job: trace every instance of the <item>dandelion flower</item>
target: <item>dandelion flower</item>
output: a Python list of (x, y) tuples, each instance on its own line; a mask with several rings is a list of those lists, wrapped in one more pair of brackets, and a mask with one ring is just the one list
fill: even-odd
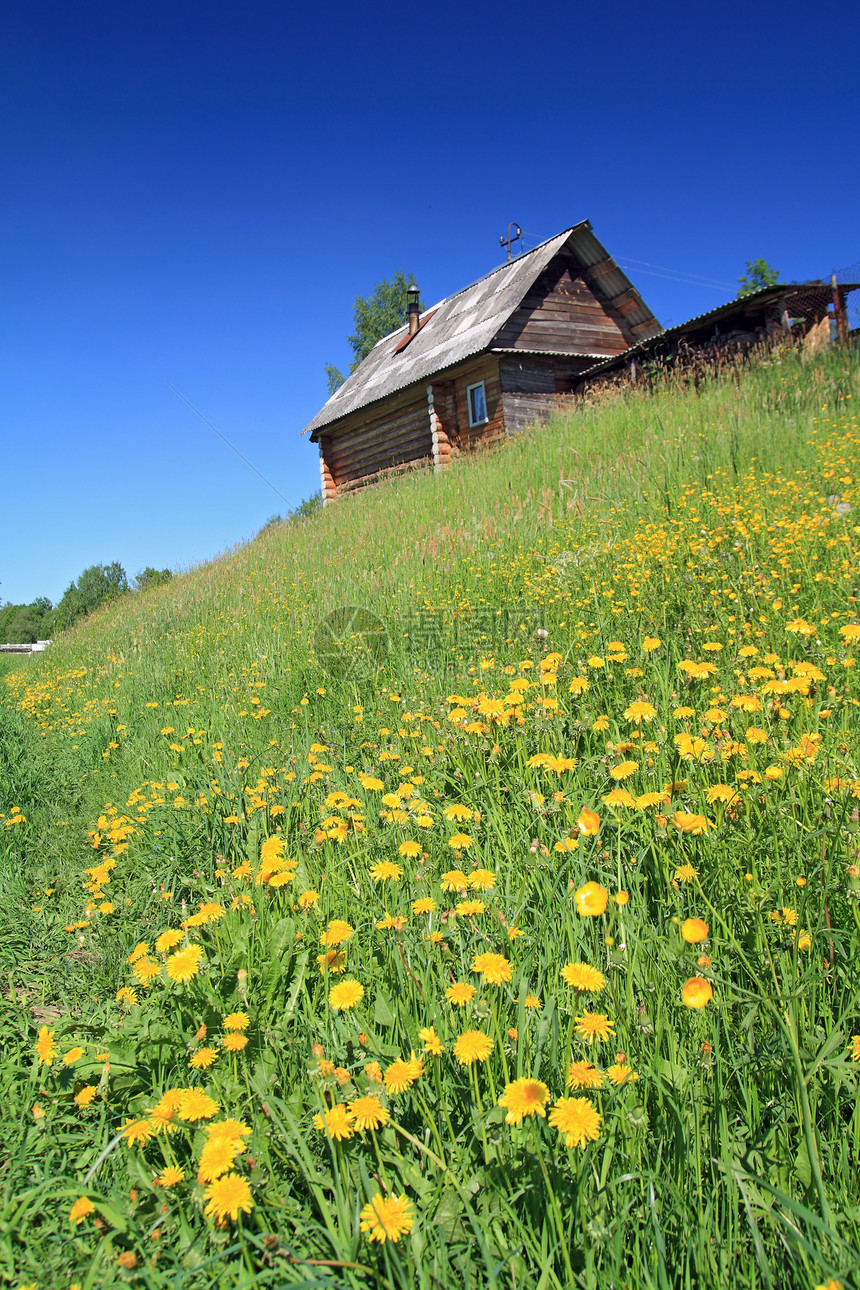
[(573, 1098), (561, 1097), (549, 1113), (549, 1124), (563, 1136), (567, 1146), (571, 1148), (578, 1147), (584, 1149), (588, 1142), (597, 1140), (600, 1133), (602, 1118), (589, 1098)]
[(247, 1029), (250, 1024), (250, 1018), (247, 1013), (241, 1011), (228, 1014), (223, 1020), (222, 1025), (225, 1030), (232, 1030), (243, 1031)]
[(606, 1072), (606, 1077), (613, 1083), (620, 1086), (626, 1082), (638, 1080), (639, 1076), (631, 1068), (627, 1063), (622, 1062), (618, 1062), (609, 1067)]
[(582, 916), (598, 916), (604, 912), (608, 901), (608, 893), (606, 889), (592, 881), (577, 889), (574, 894), (574, 902), (578, 913)]
[(298, 904), (300, 909), (305, 910), (311, 908), (316, 905), (319, 900), (319, 893), (314, 890), (307, 890), (302, 892), (298, 899)]
[(154, 1134), (153, 1126), (148, 1118), (140, 1118), (132, 1120), (126, 1119), (122, 1130), (123, 1136), (130, 1147), (138, 1143), (142, 1144), (147, 1142)]
[(593, 1012), (587, 1012), (575, 1019), (575, 1028), (579, 1037), (592, 1044), (597, 1040), (603, 1041), (608, 1039), (614, 1032), (613, 1024), (609, 1022), (606, 1015)]
[(473, 845), (473, 840), (470, 836), (463, 833), (457, 833), (448, 840), (448, 844), (453, 850), (460, 851), (466, 849)]
[(160, 975), (161, 967), (157, 962), (151, 961), (145, 956), (136, 960), (133, 966), (133, 973), (142, 986), (147, 986), (155, 977)]
[(485, 912), (487, 907), (484, 902), (478, 899), (459, 901), (455, 907), (456, 913), (463, 917), (475, 917)]
[(536, 1115), (546, 1118), (544, 1107), (550, 1096), (548, 1087), (542, 1082), (526, 1078), (520, 1078), (506, 1085), (504, 1092), (498, 1099), (498, 1104), (507, 1110), (506, 1123), (513, 1125), (521, 1123), (523, 1117)]
[(485, 890), (491, 890), (496, 884), (496, 877), (492, 872), (484, 868), (479, 868), (472, 871), (468, 876), (468, 885), (470, 889)]
[(433, 1026), (420, 1029), (418, 1037), (424, 1045), (424, 1051), (433, 1056), (440, 1056), (444, 1050), (443, 1046)]
[(397, 1094), (407, 1091), (423, 1073), (424, 1069), (422, 1059), (416, 1059), (413, 1052), (409, 1060), (397, 1060), (387, 1067), (384, 1074), (384, 1081), (386, 1092), (390, 1094)]
[(237, 1141), (224, 1138), (216, 1138), (207, 1141), (202, 1149), (197, 1176), (200, 1183), (210, 1183), (232, 1169), (237, 1155), (242, 1151), (243, 1147), (241, 1140)]
[(349, 923), (342, 920), (335, 919), (330, 921), (326, 929), (320, 936), (320, 945), (331, 948), (339, 945), (351, 937), (354, 930)]
[(171, 980), (179, 983), (188, 981), (197, 975), (200, 969), (200, 963), (203, 953), (202, 947), (198, 945), (188, 945), (183, 949), (169, 956), (166, 961), (166, 971)]
[(696, 944), (706, 939), (709, 931), (708, 925), (701, 919), (697, 918), (688, 918), (681, 925), (681, 935), (684, 941), (690, 944)]
[(336, 1103), (333, 1107), (313, 1117), (313, 1126), (319, 1131), (325, 1131), (331, 1139), (338, 1141), (346, 1140), (352, 1136), (354, 1132), (353, 1124), (355, 1117), (346, 1106)]
[(49, 1030), (47, 1026), (42, 1026), (38, 1033), (35, 1047), (35, 1051), (39, 1059), (39, 1064), (50, 1065), (57, 1051), (57, 1047), (54, 1040), (55, 1029)]
[(590, 1062), (584, 1060), (571, 1063), (568, 1067), (566, 1084), (568, 1088), (586, 1088), (590, 1089), (603, 1087), (603, 1074)]
[(86, 1085), (76, 1094), (74, 1099), (76, 1104), (81, 1108), (89, 1106), (95, 1097), (97, 1092), (97, 1086), (93, 1085)]
[(235, 1173), (229, 1173), (211, 1183), (205, 1190), (205, 1197), (208, 1202), (204, 1211), (205, 1215), (213, 1215), (219, 1224), (223, 1224), (228, 1216), (235, 1221), (240, 1212), (249, 1213), (253, 1207), (251, 1192), (247, 1179)]
[(69, 1221), (79, 1226), (88, 1215), (94, 1212), (95, 1207), (92, 1201), (88, 1197), (80, 1196), (73, 1204), (69, 1213)]
[(84, 1049), (79, 1046), (75, 1046), (66, 1053), (62, 1058), (63, 1064), (68, 1066), (76, 1063), (84, 1055)]
[(365, 992), (363, 986), (358, 982), (352, 979), (347, 979), (330, 988), (329, 997), (329, 1003), (333, 1010), (349, 1010), (355, 1007), (361, 1000)]
[(204, 1047), (197, 1050), (191, 1058), (189, 1064), (192, 1069), (199, 1069), (206, 1070), (212, 1065), (219, 1055), (217, 1050), (211, 1047)]
[(229, 1032), (221, 1040), (222, 1048), (230, 1052), (239, 1052), (248, 1044), (248, 1037), (242, 1034), (233, 1032)]
[(184, 1180), (185, 1176), (185, 1171), (177, 1166), (167, 1166), (161, 1173), (153, 1178), (153, 1185), (167, 1188), (171, 1188)]
[(370, 875), (373, 880), (377, 882), (392, 881), (399, 881), (402, 875), (402, 868), (398, 865), (390, 861), (381, 861), (372, 866), (370, 870)]
[(441, 876), (440, 882), (443, 891), (447, 891), (464, 890), (468, 888), (468, 876), (460, 870), (453, 870), (445, 873)]
[(599, 831), (601, 822), (598, 813), (587, 807), (583, 807), (576, 822), (580, 833), (586, 836), (595, 836)]
[(710, 1000), (713, 994), (712, 985), (703, 977), (692, 977), (682, 986), (682, 1001), (687, 1007), (695, 1009), (704, 1007)]
[(854, 1062), (860, 1062), (860, 1035), (856, 1035), (851, 1037), (851, 1047), (849, 1051), (849, 1055)]
[(704, 815), (685, 812), (678, 809), (671, 821), (680, 831), (696, 835), (706, 834), (713, 823)]
[(493, 1049), (494, 1045), (492, 1038), (477, 1030), (468, 1030), (461, 1035), (454, 1047), (454, 1055), (460, 1064), (465, 1066), (478, 1062), (484, 1062), (489, 1056)]
[(426, 897), (418, 899), (412, 903), (412, 910), (415, 914), (420, 915), (433, 912), (437, 907), (437, 901), (431, 897)]
[(407, 858), (414, 858), (420, 855), (422, 851), (422, 845), (416, 841), (412, 840), (405, 840), (398, 848), (399, 854)]
[(473, 1000), (476, 994), (476, 988), (469, 983), (461, 982), (456, 982), (446, 989), (445, 996), (447, 1001), (455, 1006), (464, 1007)]
[(247, 1124), (234, 1118), (228, 1118), (224, 1120), (212, 1122), (204, 1127), (208, 1140), (223, 1139), (238, 1143), (238, 1148), (242, 1149), (242, 1138), (251, 1136), (252, 1130)]
[(361, 1210), (360, 1230), (369, 1236), (370, 1241), (382, 1244), (386, 1241), (398, 1242), (401, 1236), (408, 1233), (414, 1224), (414, 1209), (405, 1195), (384, 1198), (378, 1193)]
[(368, 1129), (374, 1131), (389, 1121), (390, 1113), (375, 1096), (368, 1095), (354, 1099), (350, 1102), (348, 1107), (350, 1114), (354, 1117), (356, 1130), (362, 1132)]
[(676, 869), (674, 877), (676, 881), (684, 883), (692, 880), (699, 876), (699, 871), (690, 864), (684, 864)]
[(173, 929), (163, 932), (157, 939), (155, 943), (155, 950), (159, 953), (165, 953), (183, 941), (185, 935), (182, 931)]
[(202, 1119), (209, 1119), (216, 1114), (220, 1108), (216, 1101), (198, 1089), (184, 1090), (177, 1111), (178, 1119), (185, 1121), (194, 1121)]
[(597, 969), (586, 964), (573, 963), (566, 965), (560, 969), (560, 973), (566, 984), (580, 991), (594, 993), (600, 992), (605, 986), (605, 975)]
[(629, 778), (639, 769), (639, 763), (634, 761), (629, 760), (621, 763), (610, 771), (610, 775), (613, 780), (620, 781)]
[(501, 955), (488, 952), (474, 957), (472, 966), (472, 970), (480, 974), (485, 985), (500, 985), (512, 980), (512, 968), (510, 962)]

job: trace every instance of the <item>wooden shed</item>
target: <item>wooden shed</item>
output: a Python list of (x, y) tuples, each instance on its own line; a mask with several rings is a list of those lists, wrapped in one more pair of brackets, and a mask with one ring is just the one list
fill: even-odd
[(586, 220), (500, 267), (419, 315), (416, 310), (407, 325), (383, 338), (313, 419), (306, 431), (319, 446), (322, 499), (326, 503), (389, 472), (424, 463), (440, 470), (455, 454), (495, 441), (548, 417), (558, 400), (575, 389), (579, 375), (599, 360), (617, 355), (662, 330), (654, 315), (596, 237)]

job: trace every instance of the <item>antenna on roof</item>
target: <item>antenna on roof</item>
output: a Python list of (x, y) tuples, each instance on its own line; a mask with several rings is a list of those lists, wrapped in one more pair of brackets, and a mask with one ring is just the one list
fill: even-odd
[[(504, 247), (507, 243), (507, 261), (511, 261), (512, 257), (512, 252), (511, 247), (513, 242), (517, 240), (522, 240), (523, 236), (522, 228), (515, 222), (511, 222), (508, 227), (507, 236), (500, 236), (500, 245)], [(515, 228), (516, 232), (512, 233)]]

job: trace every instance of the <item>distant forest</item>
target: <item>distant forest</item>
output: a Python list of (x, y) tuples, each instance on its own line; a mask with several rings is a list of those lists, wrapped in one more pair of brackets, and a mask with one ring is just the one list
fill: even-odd
[(169, 581), (173, 575), (169, 569), (159, 570), (149, 567), (139, 572), (130, 584), (123, 566), (116, 562), (106, 565), (93, 565), (84, 570), (77, 580), (71, 583), (56, 606), (47, 597), (39, 597), (29, 604), (0, 604), (0, 644), (26, 644), (51, 639), (108, 601), (122, 595), (143, 592)]

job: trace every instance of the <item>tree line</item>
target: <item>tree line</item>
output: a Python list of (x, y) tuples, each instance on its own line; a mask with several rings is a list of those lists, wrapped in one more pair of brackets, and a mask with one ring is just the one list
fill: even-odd
[(169, 569), (144, 568), (130, 583), (121, 563), (88, 566), (69, 586), (56, 606), (46, 597), (38, 597), (29, 604), (0, 603), (0, 644), (26, 644), (49, 639), (66, 630), (108, 601), (127, 594), (138, 594), (164, 584), (174, 576)]

